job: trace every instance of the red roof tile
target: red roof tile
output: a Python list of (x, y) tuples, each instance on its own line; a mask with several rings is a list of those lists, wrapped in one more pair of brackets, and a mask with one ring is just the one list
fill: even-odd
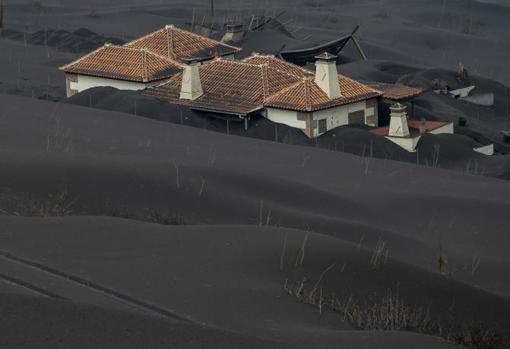
[(286, 73), (295, 75), (301, 77), (314, 76), (315, 73), (301, 67), (288, 62), (277, 58), (273, 55), (266, 55), (254, 53), (252, 55), (244, 59), (243, 62), (260, 65), (261, 64), (267, 64), (269, 67), (286, 72)]
[(301, 111), (313, 111), (355, 102), (379, 96), (380, 92), (344, 76), (338, 76), (342, 97), (331, 100), (321, 88), (313, 81), (314, 73), (272, 56), (256, 54), (242, 61), (223, 59), (217, 59), (203, 64), (198, 68), (204, 94), (193, 101), (180, 99), (181, 74), (177, 75), (164, 85), (147, 91), (147, 94), (164, 99), (173, 103), (190, 105), (196, 108), (205, 108), (243, 114), (265, 107), (271, 107)]
[(176, 76), (163, 85), (146, 91), (146, 94), (158, 97), (173, 103), (190, 105), (194, 107), (199, 108), (245, 114), (262, 108), (266, 98), (282, 89), (299, 81), (299, 77), (271, 68), (267, 64), (257, 65), (234, 60), (222, 59), (217, 59), (203, 64), (199, 68), (200, 78), (204, 95), (192, 101), (180, 99), (181, 74)]
[(376, 82), (369, 82), (365, 84), (373, 88), (382, 92), (382, 97), (394, 101), (403, 100), (408, 98), (412, 98), (418, 96), (422, 93), (421, 89), (411, 87), (403, 85), (395, 84), (391, 84)]
[(172, 103), (191, 105), (198, 108), (217, 110), (222, 110), (235, 113), (246, 113), (261, 106), (261, 102), (263, 98), (262, 72), (255, 66), (235, 65), (232, 61), (214, 60), (199, 67), (200, 78), (204, 95), (192, 101), (180, 99), (180, 88), (182, 80), (182, 74), (177, 75), (165, 84), (156, 88), (145, 90), (145, 94), (161, 98)]
[(109, 44), (107, 44), (102, 47), (60, 68), (63, 72), (94, 76), (115, 79), (140, 82), (147, 82), (156, 81), (171, 77), (182, 70), (182, 64), (170, 59), (143, 49), (128, 48)]
[(333, 107), (352, 103), (376, 97), (381, 93), (363, 84), (341, 75), (338, 78), (342, 96), (335, 99), (330, 99), (324, 91), (309, 77), (302, 80), (294, 85), (283, 90), (267, 99), (265, 105), (271, 107), (301, 111), (314, 111)]
[(223, 56), (235, 53), (241, 50), (240, 48), (223, 43), (200, 35), (195, 33), (180, 29), (172, 25), (169, 25), (165, 27), (126, 44), (123, 46), (137, 48), (145, 48), (157, 54), (177, 60), (189, 57), (206, 57)]

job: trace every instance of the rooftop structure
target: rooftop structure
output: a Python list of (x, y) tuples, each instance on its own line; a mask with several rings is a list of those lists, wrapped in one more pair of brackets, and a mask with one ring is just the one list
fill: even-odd
[[(300, 128), (310, 137), (315, 137), (335, 127), (353, 122), (358, 123), (377, 124), (377, 99), (382, 93), (358, 82), (337, 73), (335, 61), (328, 58), (332, 55), (326, 55), (318, 61), (315, 73), (270, 55), (255, 54), (241, 61), (218, 58), (201, 64), (194, 72), (197, 76), (176, 75), (165, 84), (149, 89), (145, 93), (162, 99), (171, 103), (186, 105), (193, 109), (237, 116), (246, 120), (254, 113), (260, 113), (273, 121)], [(189, 79), (200, 82), (202, 94), (196, 98), (182, 98), (183, 88), (188, 88)], [(336, 94), (331, 94), (330, 88), (336, 89)]]
[(392, 84), (377, 82), (363, 82), (367, 85), (373, 88), (382, 92), (382, 97), (389, 101), (398, 102), (402, 102), (416, 97), (422, 94), (422, 90), (420, 89), (411, 87), (399, 84)]
[[(351, 124), (363, 124), (375, 127), (379, 125), (378, 108), (380, 99), (393, 100), (406, 100), (420, 94), (421, 90), (408, 87), (377, 83), (363, 83), (339, 74), (337, 68), (337, 56), (328, 52), (322, 52), (315, 55), (315, 72), (268, 54), (254, 54), (242, 60), (236, 60), (233, 56), (240, 48), (168, 25), (122, 46), (108, 44), (60, 68), (66, 74), (67, 96), (71, 95), (93, 87), (108, 86), (125, 90), (145, 90), (145, 94), (157, 97), (170, 103), (184, 105), (191, 109), (232, 116), (245, 122), (246, 127), (251, 116), (260, 115), (274, 122), (301, 129), (309, 138), (317, 137), (339, 126)], [(241, 33), (241, 25), (233, 23), (227, 30), (232, 36)], [(408, 121), (403, 108), (400, 119), (400, 128)], [(406, 137), (406, 133), (394, 136)]]
[(120, 89), (141, 90), (167, 79), (184, 70), (187, 62), (190, 57), (200, 61), (222, 56), (232, 58), (235, 53), (240, 52), (240, 48), (219, 42), (176, 27), (171, 24), (161, 29), (121, 46), (106, 44), (102, 47), (60, 68), (66, 74), (67, 96), (71, 96), (88, 88), (102, 86), (110, 86)]
[(369, 131), (373, 134), (386, 137), (386, 138), (409, 152), (415, 152), (419, 141), (422, 135), (426, 133), (437, 134), (454, 134), (453, 123), (449, 122), (445, 122), (420, 120), (408, 120), (406, 110), (406, 106), (396, 102), (391, 107), (390, 122), (389, 126), (379, 128)]
[(145, 48), (160, 55), (176, 60), (180, 60), (184, 58), (195, 57), (200, 57), (203, 59), (209, 59), (220, 56), (228, 56), (233, 55), (242, 50), (240, 48), (217, 41), (200, 35), (195, 33), (178, 28), (173, 25), (168, 25), (161, 29), (146, 35), (140, 38), (125, 44), (126, 47), (137, 48)]
[(194, 108), (239, 115), (246, 115), (263, 108), (266, 99), (277, 92), (300, 81), (300, 77), (272, 67), (268, 64), (253, 64), (241, 61), (218, 58), (199, 66), (198, 71), (201, 87), (204, 92), (202, 96), (194, 100), (183, 100), (180, 95), (183, 78), (183, 74), (178, 74), (163, 85), (146, 91), (147, 94), (159, 97), (171, 103), (188, 105)]
[(172, 59), (154, 53), (145, 49), (131, 48), (109, 44), (105, 44), (104, 46), (90, 53), (71, 63), (61, 67), (60, 70), (70, 73), (137, 82), (149, 82), (156, 81), (171, 77), (183, 69), (184, 65)]

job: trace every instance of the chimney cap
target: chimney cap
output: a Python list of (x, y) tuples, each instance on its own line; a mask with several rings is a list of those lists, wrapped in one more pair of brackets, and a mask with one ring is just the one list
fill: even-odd
[(239, 22), (230, 22), (226, 24), (227, 31), (230, 32), (237, 32), (242, 31), (243, 27), (243, 24)]
[(405, 110), (408, 108), (404, 105), (398, 102), (395, 102), (397, 103), (393, 103), (390, 107), (390, 110), (400, 111)]
[(331, 62), (333, 61), (337, 62), (336, 61), (338, 57), (338, 56), (335, 55), (328, 52), (325, 52), (317, 56), (315, 56), (316, 60), (321, 61)]

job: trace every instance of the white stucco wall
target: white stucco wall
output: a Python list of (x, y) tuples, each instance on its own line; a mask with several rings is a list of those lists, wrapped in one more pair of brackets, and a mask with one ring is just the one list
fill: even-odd
[(76, 92), (81, 92), (87, 89), (95, 87), (113, 87), (122, 90), (141, 90), (147, 88), (146, 84), (142, 83), (132, 82), (120, 80), (111, 79), (81, 75), (77, 75), (77, 82), (70, 82), (70, 89), (78, 91)]
[(476, 148), (474, 148), (474, 152), (475, 151), (482, 154), (487, 155), (494, 155), (494, 144), (490, 144), (488, 145)]
[[(375, 111), (374, 107), (367, 107), (366, 100), (361, 102), (344, 105), (337, 107), (323, 110), (319, 111), (313, 113), (313, 119), (316, 120), (327, 119), (327, 129), (328, 131), (337, 127), (349, 124), (348, 115), (350, 113), (365, 110), (365, 117), (370, 115), (374, 115), (376, 111)], [(315, 136), (319, 136), (316, 133)]]
[(411, 138), (409, 137), (392, 137), (386, 136), (387, 139), (398, 145), (409, 152), (414, 152), (416, 151), (416, 147), (421, 137), (419, 136)]
[[(312, 117), (312, 120), (317, 121), (325, 119), (327, 130), (328, 131), (340, 126), (347, 125), (349, 122), (349, 113), (361, 111), (364, 111), (365, 115), (365, 124), (367, 116), (375, 115), (377, 114), (376, 107), (368, 107), (366, 101), (362, 101), (355, 103), (349, 104), (327, 109), (318, 111), (311, 113)], [(305, 130), (306, 128), (306, 121), (298, 119), (299, 113), (295, 111), (292, 111), (275, 108), (266, 108), (266, 117), (270, 120), (274, 122), (285, 124), (289, 126)], [(313, 130), (313, 137), (319, 136), (318, 127)]]
[(453, 123), (449, 123), (439, 128), (430, 131), (431, 134), (454, 134), (454, 128)]
[(306, 129), (306, 122), (298, 119), (298, 112), (273, 108), (267, 108), (266, 111), (267, 118), (273, 122), (285, 124), (289, 126), (301, 129)]

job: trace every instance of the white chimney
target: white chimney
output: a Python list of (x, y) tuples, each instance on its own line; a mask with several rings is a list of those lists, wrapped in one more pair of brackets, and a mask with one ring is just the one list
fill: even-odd
[(180, 99), (194, 100), (198, 98), (203, 95), (203, 91), (200, 79), (199, 72), (199, 68), (200, 64), (197, 58), (184, 58), (186, 59), (181, 59), (187, 63), (182, 74), (182, 78), (180, 94)]
[(338, 77), (338, 73), (336, 64), (337, 56), (331, 54), (327, 52), (315, 57), (317, 61), (315, 62), (316, 68), (315, 77), (314, 82), (327, 94), (330, 99), (341, 97), (341, 92)]
[(389, 131), (388, 136), (399, 137), (409, 137), (410, 135), (407, 119), (406, 106), (399, 103), (394, 103), (390, 108), (390, 120)]
[(240, 42), (243, 38), (244, 34), (243, 29), (243, 25), (242, 23), (232, 22), (233, 23), (228, 23), (226, 26), (226, 32), (221, 40), (221, 42), (231, 42), (235, 43)]

